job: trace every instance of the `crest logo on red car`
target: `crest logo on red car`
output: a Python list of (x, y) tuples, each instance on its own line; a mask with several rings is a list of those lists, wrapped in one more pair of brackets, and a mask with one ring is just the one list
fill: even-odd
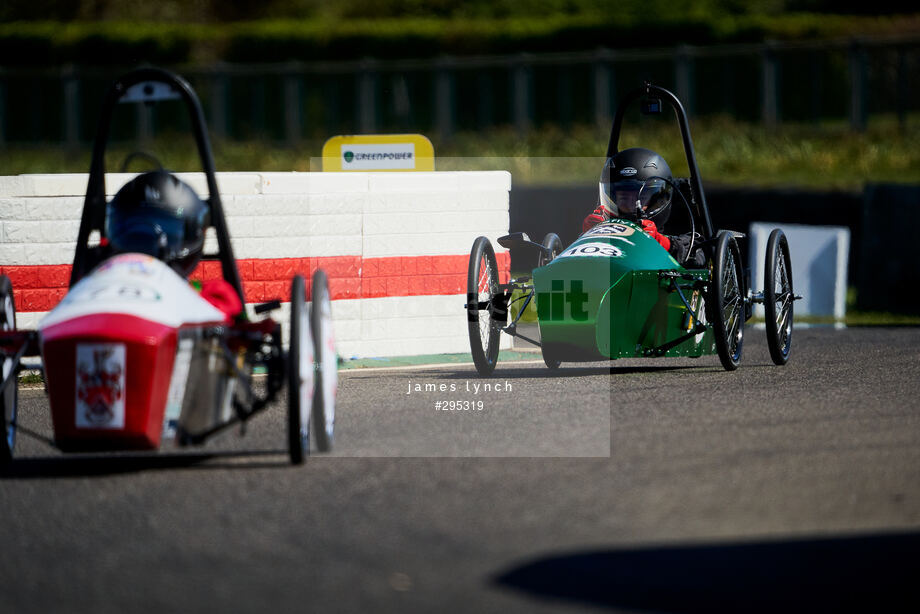
[(78, 344), (76, 366), (76, 424), (77, 428), (117, 429), (124, 428), (125, 416), (125, 346), (121, 344)]

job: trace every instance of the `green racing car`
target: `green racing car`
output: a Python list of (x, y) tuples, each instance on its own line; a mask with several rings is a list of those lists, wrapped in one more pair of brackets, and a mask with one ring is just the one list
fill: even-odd
[[(625, 96), (615, 116), (607, 152), (608, 162), (616, 153), (625, 108), (639, 100), (643, 114), (661, 114), (664, 101), (670, 104), (678, 118), (690, 175), (687, 179), (662, 178), (685, 209), (690, 227), (688, 252), (700, 254), (695, 261), (680, 263), (660, 242), (644, 231), (640, 203), (636, 219), (616, 218), (597, 223), (566, 248), (553, 232), (538, 244), (519, 231), (497, 239), (505, 249), (537, 249), (538, 261), (531, 274), (500, 283), (494, 248), (486, 237), (478, 237), (473, 245), (469, 262), (466, 310), (473, 361), (480, 375), (489, 376), (497, 365), (500, 334), (514, 335), (540, 347), (545, 364), (553, 370), (563, 362), (592, 361), (630, 357), (696, 357), (717, 353), (725, 370), (735, 370), (741, 362), (745, 322), (752, 317), (754, 303), (764, 304), (768, 345), (773, 362), (783, 366), (790, 356), (794, 302), (789, 245), (782, 231), (774, 228), (767, 242), (764, 291), (751, 292), (739, 245), (745, 234), (729, 230), (714, 230), (701, 183), (685, 111), (677, 97), (668, 90), (648, 83)], [(523, 336), (516, 328), (527, 306), (534, 300), (536, 304), (540, 341)]]

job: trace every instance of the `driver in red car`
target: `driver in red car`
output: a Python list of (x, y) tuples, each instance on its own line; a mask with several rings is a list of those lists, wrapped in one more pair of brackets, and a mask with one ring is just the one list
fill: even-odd
[(600, 223), (614, 219), (626, 219), (637, 223), (681, 264), (693, 268), (705, 266), (705, 257), (701, 249), (693, 247), (693, 232), (682, 235), (665, 235), (659, 231), (658, 224), (663, 225), (668, 220), (673, 193), (673, 178), (667, 162), (656, 152), (643, 148), (631, 148), (619, 152), (607, 160), (601, 174), (599, 186), (599, 206), (583, 221), (583, 233)]
[[(106, 238), (112, 254), (132, 252), (148, 254), (166, 263), (186, 279), (200, 262), (204, 245), (204, 237), (210, 207), (185, 183), (167, 171), (159, 170), (140, 174), (123, 186), (107, 206), (106, 225)], [(199, 288), (201, 296), (224, 313), (227, 324), (241, 314), (243, 307), (235, 288), (222, 278), (204, 281)]]

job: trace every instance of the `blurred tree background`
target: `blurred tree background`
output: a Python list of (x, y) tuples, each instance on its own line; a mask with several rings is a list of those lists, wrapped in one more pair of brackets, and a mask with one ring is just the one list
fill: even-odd
[(98, 21), (102, 20), (189, 23), (211, 23), (280, 18), (311, 19), (355, 19), (404, 17), (455, 18), (486, 18), (529, 17), (549, 15), (617, 15), (627, 17), (643, 17), (651, 15), (704, 18), (722, 15), (778, 15), (791, 12), (855, 15), (908, 14), (917, 12), (916, 3), (894, 0), (880, 0), (873, 2), (845, 0), (621, 0), (614, 2), (607, 0), (400, 0), (254, 0), (159, 0), (155, 3), (144, 0), (6, 0), (0, 7), (0, 20)]
[[(920, 9), (915, 2), (834, 0), (337, 0), (157, 0), (4, 0), (0, 5), (0, 167), (3, 173), (85, 171), (101, 92), (117, 73), (148, 62), (173, 68), (190, 79), (205, 105), (221, 170), (310, 170), (325, 138), (342, 132), (420, 131), (431, 136), (444, 169), (487, 164), (514, 169), (516, 180), (586, 181), (597, 169), (575, 159), (604, 155), (610, 116), (620, 95), (647, 79), (679, 92), (693, 117), (694, 135), (707, 178), (721, 183), (809, 185), (857, 188), (872, 180), (920, 182), (920, 89), (913, 83), (920, 72)], [(643, 125), (625, 135), (678, 157), (681, 148), (670, 127)], [(195, 167), (178, 149), (173, 168)], [(526, 157), (569, 160), (534, 167)], [(558, 60), (565, 53), (582, 54), (574, 59)]]

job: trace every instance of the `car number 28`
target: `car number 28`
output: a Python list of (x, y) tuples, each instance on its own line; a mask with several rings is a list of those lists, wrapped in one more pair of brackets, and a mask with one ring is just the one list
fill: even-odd
[(613, 257), (618, 258), (624, 255), (623, 251), (618, 247), (605, 243), (593, 242), (574, 246), (560, 254), (557, 258), (569, 257), (594, 256)]

